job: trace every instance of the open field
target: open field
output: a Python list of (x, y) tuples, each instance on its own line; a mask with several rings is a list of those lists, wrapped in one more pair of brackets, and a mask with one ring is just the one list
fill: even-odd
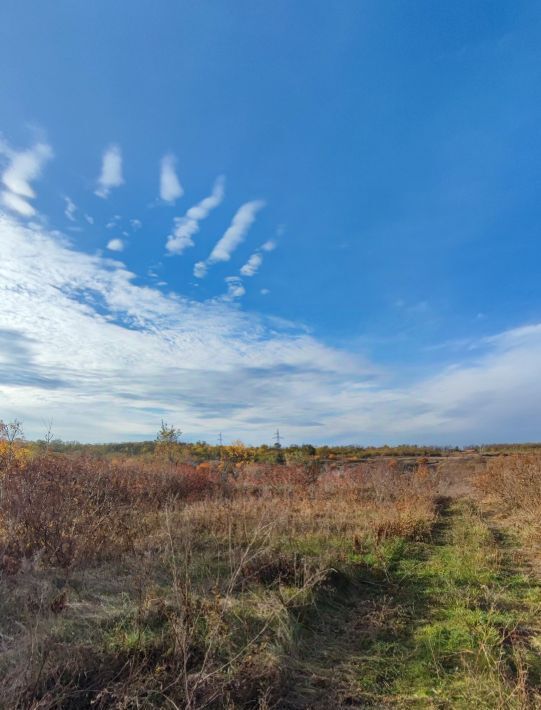
[(541, 586), (538, 580), (541, 551), (541, 456), (534, 452), (487, 456), (477, 453), (449, 452), (435, 456), (377, 457), (368, 461), (323, 461), (313, 454), (294, 463), (256, 463), (241, 455), (193, 465), (170, 444), (148, 458), (118, 455), (115, 459), (34, 449), (21, 443), (4, 441), (1, 451), (0, 703), (3, 708), (286, 708), (370, 707), (409, 708), (541, 708)]

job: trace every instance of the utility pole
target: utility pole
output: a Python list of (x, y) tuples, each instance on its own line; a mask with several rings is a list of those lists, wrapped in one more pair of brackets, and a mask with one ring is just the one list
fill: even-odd
[(219, 435), (219, 455), (221, 461), (222, 459), (223, 454), (222, 451), (223, 443), (222, 432), (220, 432)]
[(286, 463), (285, 457), (282, 449), (281, 442), (282, 438), (280, 434), (278, 427), (274, 436), (275, 443), (274, 446), (276, 453), (275, 463), (281, 465)]

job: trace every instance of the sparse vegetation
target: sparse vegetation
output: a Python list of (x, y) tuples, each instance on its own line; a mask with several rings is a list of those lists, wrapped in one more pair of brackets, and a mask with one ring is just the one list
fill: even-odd
[[(94, 456), (25, 444), (21, 430), (4, 426), (0, 455), (0, 706), (8, 708), (221, 708), (436, 707), (532, 708), (541, 706), (541, 632), (539, 626), (541, 589), (528, 565), (526, 542), (536, 540), (541, 492), (537, 454), (470, 458), (386, 457), (365, 462), (331, 462), (307, 447), (295, 460), (286, 449), (286, 464), (255, 461), (240, 441), (216, 458), (197, 463), (184, 449), (176, 429), (165, 424), (150, 455)], [(513, 517), (527, 525), (528, 537), (520, 536), (510, 523)]]

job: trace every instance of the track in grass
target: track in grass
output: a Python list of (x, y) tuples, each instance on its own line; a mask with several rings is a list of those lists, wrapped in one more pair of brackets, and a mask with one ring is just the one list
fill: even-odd
[(345, 581), (319, 603), (317, 613), (307, 622), (299, 640), (298, 653), (291, 666), (288, 685), (278, 706), (286, 708), (390, 707), (395, 708), (541, 708), (541, 630), (540, 625), (541, 587), (517, 562), (516, 553), (505, 534), (491, 527), (471, 502), (462, 500), (442, 504), (439, 521), (429, 540), (413, 542), (394, 539), (370, 554), (351, 580)]

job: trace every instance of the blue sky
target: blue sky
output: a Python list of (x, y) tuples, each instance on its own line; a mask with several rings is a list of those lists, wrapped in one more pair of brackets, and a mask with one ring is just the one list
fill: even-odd
[(540, 227), (541, 9), (536, 2), (383, 2), (257, 1), (90, 3), (5, 1), (0, 16), (0, 162), (2, 189), (0, 212), (0, 311), (0, 418), (20, 417), (32, 437), (51, 419), (58, 436), (88, 441), (152, 437), (162, 417), (180, 426), (189, 438), (215, 440), (218, 432), (250, 442), (268, 441), (278, 425), (288, 441), (457, 443), (540, 439), (541, 351)]

